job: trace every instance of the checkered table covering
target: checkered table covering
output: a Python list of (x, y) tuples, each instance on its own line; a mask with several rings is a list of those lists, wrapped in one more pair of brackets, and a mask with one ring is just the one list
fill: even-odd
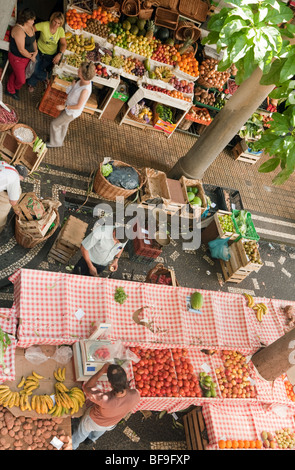
[(261, 432), (265, 430), (272, 433), (283, 428), (290, 428), (291, 432), (295, 432), (294, 410), (286, 405), (282, 406), (280, 405), (265, 407), (265, 405), (257, 403), (253, 404), (246, 403), (242, 404), (233, 403), (229, 404), (224, 403), (219, 405), (206, 403), (202, 408), (202, 411), (206, 426), (209, 441), (208, 450), (218, 449), (218, 441), (227, 439), (244, 440), (250, 440), (261, 439)]
[[(70, 274), (21, 269), (9, 278), (14, 285), (14, 302), (13, 311), (20, 321), (17, 332), (18, 346), (24, 348), (37, 344), (71, 344), (80, 339), (88, 338), (94, 325), (103, 322), (110, 322), (112, 326), (109, 340), (119, 339), (130, 345), (148, 345), (148, 347), (171, 347), (180, 346), (189, 348), (189, 355), (196, 372), (199, 372), (205, 360), (214, 374), (215, 368), (219, 366), (218, 355), (210, 357), (201, 353), (201, 348), (214, 349), (234, 349), (251, 356), (260, 346), (260, 342), (270, 343), (282, 335), (283, 325), (281, 315), (278, 311), (280, 301), (256, 298), (256, 302), (265, 302), (270, 312), (263, 319), (267, 327), (257, 321), (254, 311), (247, 307), (247, 302), (243, 295), (203, 290), (198, 290), (203, 294), (204, 302), (201, 314), (189, 312), (187, 306), (187, 299), (196, 289), (151, 284), (103, 278), (95, 278)], [(222, 399), (219, 394), (216, 399), (188, 397), (142, 397), (137, 409), (164, 410), (170, 412), (182, 410), (193, 404), (202, 405), (208, 402), (217, 404), (238, 402), (238, 408), (246, 403), (273, 402), (289, 404), (283, 382), (280, 378), (272, 385), (260, 379), (253, 369), (252, 373), (258, 392), (257, 399)], [(114, 297), (116, 287), (123, 287), (128, 296), (123, 305), (116, 303)], [(83, 315), (78, 319), (75, 314), (80, 310)]]
[(7, 380), (13, 380), (15, 377), (15, 352), (17, 344), (17, 341), (15, 337), (16, 333), (16, 329), (17, 321), (15, 309), (13, 306), (11, 309), (0, 308), (0, 326), (2, 330), (10, 335), (11, 344), (7, 348), (4, 355), (4, 361), (7, 369), (7, 373), (4, 373), (3, 367), (0, 365), (0, 383), (1, 383)]

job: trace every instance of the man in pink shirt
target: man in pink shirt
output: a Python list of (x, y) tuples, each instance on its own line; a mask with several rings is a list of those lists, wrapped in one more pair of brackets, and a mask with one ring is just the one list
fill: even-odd
[[(94, 442), (106, 432), (112, 429), (131, 411), (136, 407), (140, 400), (140, 393), (135, 389), (130, 389), (125, 371), (121, 366), (112, 364), (106, 364), (84, 384), (83, 389), (86, 396), (93, 404), (87, 409), (79, 424), (77, 431), (74, 432), (72, 438), (72, 446), (73, 450), (77, 449), (80, 443), (82, 443), (87, 437)], [(97, 388), (98, 380), (106, 372), (112, 389), (110, 392), (103, 393)]]

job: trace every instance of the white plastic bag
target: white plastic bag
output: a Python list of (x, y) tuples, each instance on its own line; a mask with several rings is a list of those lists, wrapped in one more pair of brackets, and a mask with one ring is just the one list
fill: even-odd
[(35, 70), (36, 64), (36, 60), (34, 63), (31, 59), (26, 67), (25, 72), (26, 79), (30, 78), (33, 74)]
[(25, 358), (30, 362), (34, 364), (40, 364), (47, 361), (47, 360), (51, 358), (49, 357), (44, 354), (39, 346), (32, 346), (28, 348), (25, 353)]
[(55, 352), (53, 356), (50, 358), (52, 359), (59, 363), (64, 365), (68, 363), (71, 359), (73, 354), (71, 347), (67, 346), (60, 346), (62, 347), (57, 347)]

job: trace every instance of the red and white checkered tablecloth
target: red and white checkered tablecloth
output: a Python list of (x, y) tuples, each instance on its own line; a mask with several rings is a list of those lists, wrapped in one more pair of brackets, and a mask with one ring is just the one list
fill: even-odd
[(7, 348), (4, 355), (4, 361), (7, 369), (7, 373), (4, 373), (3, 367), (0, 365), (0, 384), (8, 380), (14, 380), (15, 376), (15, 351), (17, 344), (16, 337), (15, 339), (16, 331), (17, 321), (15, 309), (14, 307), (11, 308), (0, 308), (0, 325), (3, 331), (10, 335), (11, 344)]
[(208, 450), (218, 449), (218, 441), (227, 439), (244, 440), (250, 440), (261, 439), (261, 432), (265, 430), (272, 433), (283, 428), (290, 428), (291, 432), (295, 432), (294, 411), (286, 405), (282, 406), (274, 406), (266, 407), (262, 404), (244, 403), (224, 403), (220, 404), (210, 403), (206, 403), (202, 408), (203, 415), (209, 440)]

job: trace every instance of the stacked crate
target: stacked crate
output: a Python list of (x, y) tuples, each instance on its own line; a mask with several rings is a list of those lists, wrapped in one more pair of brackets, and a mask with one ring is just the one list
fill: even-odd
[(67, 264), (69, 261), (76, 253), (79, 249), (84, 238), (87, 230), (88, 224), (73, 216), (69, 216), (69, 217), (63, 226), (48, 255), (48, 257), (52, 258), (62, 264)]

